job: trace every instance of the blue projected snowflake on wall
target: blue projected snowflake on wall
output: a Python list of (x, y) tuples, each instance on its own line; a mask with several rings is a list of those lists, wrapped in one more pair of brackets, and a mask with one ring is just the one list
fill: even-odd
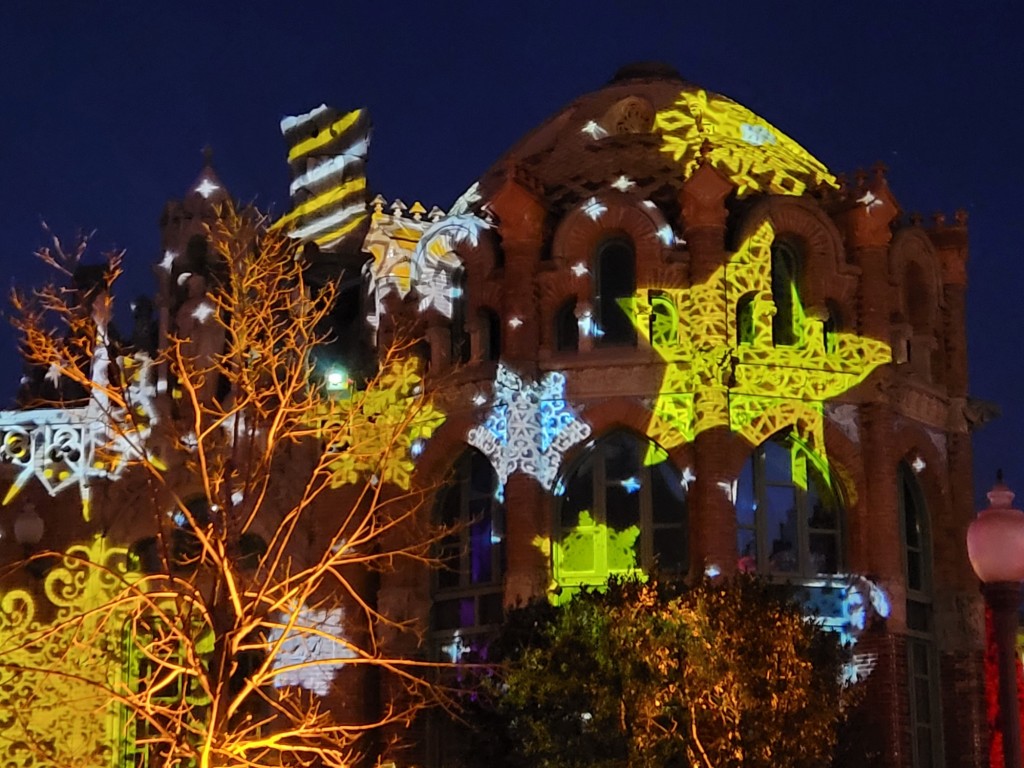
[(483, 423), (470, 429), (467, 441), (486, 455), (497, 473), (502, 489), (512, 473), (522, 471), (536, 478), (546, 490), (550, 490), (555, 482), (565, 451), (591, 434), (591, 428), (574, 413), (565, 399), (565, 375), (550, 371), (538, 382), (526, 381), (517, 373), (501, 363), (496, 375), (490, 409)]

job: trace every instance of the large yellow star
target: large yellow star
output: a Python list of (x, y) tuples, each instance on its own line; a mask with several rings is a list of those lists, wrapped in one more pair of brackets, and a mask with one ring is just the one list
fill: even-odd
[[(621, 303), (642, 337), (658, 352), (665, 364), (665, 373), (654, 404), (648, 435), (666, 449), (694, 440), (697, 434), (709, 428), (727, 426), (755, 446), (783, 428), (801, 422), (809, 433), (803, 436), (821, 453), (824, 403), (855, 387), (880, 365), (891, 361), (891, 347), (882, 341), (842, 331), (829, 333), (822, 322), (805, 316), (794, 286), (793, 309), (796, 334), (793, 345), (775, 345), (772, 336), (772, 317), (776, 310), (772, 296), (771, 253), (774, 231), (770, 221), (765, 221), (705, 283), (681, 289), (646, 286)], [(736, 307), (744, 296), (750, 299), (751, 328), (745, 340), (738, 341)]]

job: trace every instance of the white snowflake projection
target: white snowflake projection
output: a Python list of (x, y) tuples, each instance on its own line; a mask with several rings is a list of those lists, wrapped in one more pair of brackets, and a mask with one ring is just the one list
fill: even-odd
[(589, 273), (589, 268), (582, 262), (577, 262), (570, 268), (574, 276), (580, 278)]
[(740, 124), (740, 132), (742, 140), (753, 146), (761, 146), (767, 144), (777, 144), (777, 139), (773, 132), (765, 126), (746, 123)]
[(873, 208), (883, 206), (883, 201), (875, 196), (871, 191), (867, 191), (864, 195), (856, 200), (856, 202), (863, 204), (868, 212), (869, 214)]
[(271, 649), (277, 648), (273, 658), (274, 686), (280, 688), (292, 686), (303, 688), (323, 697), (328, 694), (335, 675), (348, 659), (355, 658), (356, 654), (349, 645), (340, 640), (343, 636), (344, 611), (340, 608), (328, 611), (303, 606), (295, 614), (283, 613), (278, 618), (280, 625), (272, 628), (268, 636), (268, 644)]
[(523, 321), (519, 316), (514, 316), (508, 320), (508, 326), (513, 330), (517, 329), (523, 325)]
[(472, 184), (454, 203), (448, 213), (448, 216), (459, 216), (470, 213), (472, 207), (483, 198), (479, 190), (479, 181)]
[(583, 203), (582, 208), (583, 213), (593, 221), (597, 221), (603, 214), (607, 212), (607, 207), (595, 197), (592, 197)]
[[(12, 465), (16, 476), (7, 488), (0, 505), (8, 505), (33, 476), (51, 497), (77, 485), (84, 519), (90, 520), (91, 482), (96, 479), (116, 480), (130, 462), (144, 460), (163, 470), (162, 463), (147, 450), (147, 441), (157, 418), (152, 361), (143, 353), (117, 358), (119, 370), (126, 376), (125, 408), (113, 408), (103, 389), (110, 363), (106, 343), (98, 343), (92, 366), (92, 377), (98, 386), (88, 404), (80, 408), (52, 409), (0, 412), (0, 463)], [(59, 384), (61, 376), (60, 366), (52, 366), (47, 379)], [(105, 329), (101, 324), (97, 331), (99, 340), (105, 338)]]
[(462, 292), (456, 282), (456, 277), (463, 267), (455, 249), (464, 242), (474, 247), (478, 245), (481, 232), (490, 228), (490, 224), (475, 214), (466, 213), (447, 217), (438, 221), (427, 230), (417, 244), (411, 262), (412, 283), (420, 297), (419, 308), (421, 312), (431, 308), (435, 309), (449, 319), (452, 315), (454, 302)]
[(666, 223), (659, 227), (657, 234), (659, 238), (665, 246), (672, 246), (676, 241), (675, 234), (670, 225)]
[(546, 490), (551, 490), (556, 480), (565, 451), (591, 435), (591, 428), (574, 413), (565, 399), (565, 376), (558, 372), (547, 372), (539, 382), (526, 381), (515, 371), (500, 362), (496, 376), (490, 409), (483, 423), (469, 430), (467, 441), (487, 455), (497, 474), (502, 488), (511, 474), (520, 471), (535, 477)]
[(588, 135), (593, 139), (597, 140), (608, 136), (608, 132), (596, 122), (590, 119), (581, 129), (581, 133), (584, 133)]
[(689, 490), (690, 484), (696, 480), (696, 476), (693, 472), (690, 466), (686, 466), (681, 474), (680, 483), (684, 490)]
[(213, 193), (220, 189), (220, 186), (214, 183), (208, 178), (205, 178), (196, 186), (195, 191), (199, 193), (204, 199), (208, 199)]
[(204, 301), (197, 304), (192, 313), (192, 317), (200, 323), (205, 323), (214, 315), (216, 311), (213, 305), (208, 302)]
[(170, 273), (174, 263), (178, 256), (177, 252), (170, 250), (165, 250), (163, 257), (158, 266), (161, 269), (168, 273)]
[(610, 186), (622, 192), (626, 192), (637, 185), (636, 183), (628, 177), (624, 175), (620, 175), (615, 181), (610, 184)]

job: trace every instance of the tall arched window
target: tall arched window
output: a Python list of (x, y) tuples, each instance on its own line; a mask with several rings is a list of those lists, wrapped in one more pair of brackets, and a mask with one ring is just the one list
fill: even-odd
[(688, 529), (687, 496), (680, 474), (657, 445), (631, 432), (615, 431), (595, 442), (565, 476), (558, 488), (562, 493), (555, 528), (556, 539), (553, 549), (555, 579), (564, 590), (605, 583), (609, 575), (656, 569), (665, 574), (684, 574), (688, 566)]
[(438, 547), (442, 567), (434, 572), (432, 626), (436, 648), (451, 661), (469, 660), (481, 650), (473, 638), (478, 641), (494, 630), (503, 620), (502, 588), (504, 565), (504, 506), (498, 499), (498, 478), (486, 456), (471, 448), (457, 462), (450, 482), (438, 498), (436, 519), (446, 532)]
[(800, 300), (797, 292), (799, 277), (799, 254), (796, 248), (786, 241), (774, 241), (771, 247), (771, 291), (776, 312), (772, 319), (773, 333), (773, 341), (776, 346), (790, 346), (796, 344), (800, 335), (799, 321), (800, 317)]
[(914, 768), (926, 768), (942, 764), (941, 718), (938, 687), (939, 675), (934, 635), (931, 542), (928, 514), (921, 489), (911, 467), (902, 461), (897, 471), (904, 576), (907, 590), (906, 610), (908, 635), (907, 640), (910, 715), (912, 732), (912, 755)]
[(745, 464), (737, 481), (735, 497), (738, 535), (738, 556), (741, 570), (802, 577), (837, 573), (842, 563), (841, 528), (842, 510), (840, 500), (827, 466), (801, 439), (789, 432), (772, 438), (756, 448)]
[(609, 346), (636, 345), (636, 329), (624, 303), (633, 298), (636, 290), (635, 257), (633, 245), (628, 239), (617, 237), (605, 241), (599, 247), (596, 254), (597, 272), (597, 287), (596, 302), (598, 333), (597, 344)]

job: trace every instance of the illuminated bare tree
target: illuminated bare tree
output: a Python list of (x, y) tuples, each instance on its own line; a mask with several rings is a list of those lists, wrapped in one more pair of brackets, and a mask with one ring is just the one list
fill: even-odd
[[(67, 256), (57, 243), (40, 255), (77, 285), (53, 285), (13, 298), (25, 356), (56, 388), (81, 393), (100, 426), (83, 487), (83, 513), (106, 546), (102, 558), (86, 545), (61, 552), (60, 579), (97, 584), (88, 597), (50, 621), (32, 620), (0, 642), (0, 673), (22, 680), (58, 679), (94, 687), (121, 719), (115, 739), (128, 743), (125, 760), (148, 766), (349, 766), (368, 748), (363, 735), (411, 718), (433, 694), (416, 662), (388, 657), (381, 634), (415, 628), (379, 613), (372, 599), (372, 574), (408, 557), (427, 562), (434, 537), (417, 514), (427, 491), (409, 481), (417, 446), (443, 421), (407, 345), (393, 344), (380, 359), (375, 373), (356, 385), (337, 374), (329, 385), (321, 359), (338, 290), (307, 284), (303, 262), (288, 239), (253, 212), (237, 212), (227, 204), (208, 233), (212, 256), (206, 275), (182, 273), (175, 282), (186, 293), (155, 356), (117, 343), (110, 326), (112, 288), (122, 269), (118, 253), (83, 281), (79, 250)], [(41, 764), (73, 765), (76, 760), (23, 719), (25, 748)], [(393, 678), (384, 688), (402, 693), (368, 710), (339, 685), (379, 685), (383, 675)], [(27, 702), (0, 702), (0, 721), (10, 729)], [(11, 599), (32, 608), (28, 591)], [(113, 545), (135, 541), (130, 553)], [(135, 499), (129, 510), (113, 499)]]

